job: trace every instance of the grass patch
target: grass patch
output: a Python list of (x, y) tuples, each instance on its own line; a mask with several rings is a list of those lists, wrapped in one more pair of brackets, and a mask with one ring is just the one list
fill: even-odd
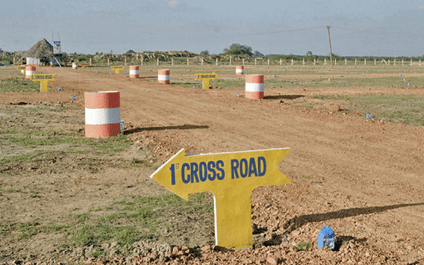
[(38, 82), (34, 82), (28, 79), (27, 79), (20, 77), (11, 77), (13, 78), (0, 80), (0, 92), (39, 92), (40, 90), (40, 85)]
[[(424, 126), (424, 112), (422, 111), (424, 108), (424, 97), (416, 95), (367, 95), (361, 96), (350, 97), (346, 96), (328, 97), (321, 96), (316, 98), (324, 100), (341, 101), (340, 105), (342, 109), (348, 109), (351, 111), (359, 112), (361, 116), (365, 116), (366, 113), (371, 113), (376, 120), (382, 120), (395, 123), (418, 126)], [(347, 106), (344, 102), (348, 102)], [(306, 104), (303, 101), (302, 104)]]
[(298, 250), (301, 251), (308, 251), (310, 249), (311, 245), (311, 243), (309, 242), (301, 242), (299, 243), (298, 244)]
[[(190, 196), (190, 200), (188, 202), (174, 195), (164, 195), (156, 197), (151, 196), (143, 197), (130, 197), (125, 200), (113, 202), (113, 205), (106, 207), (109, 212), (104, 212), (102, 216), (97, 216), (101, 214), (101, 209), (96, 214), (97, 218), (88, 213), (84, 213), (71, 215), (73, 222), (67, 225), (41, 225), (36, 222), (16, 223), (0, 226), (0, 235), (12, 232), (17, 233), (17, 240), (27, 239), (40, 233), (63, 233), (67, 236), (63, 245), (86, 246), (92, 245), (98, 246), (104, 243), (119, 242), (117, 249), (124, 254), (133, 250), (133, 243), (142, 239), (152, 239), (158, 236), (157, 231), (161, 228), (168, 228), (172, 227), (168, 222), (168, 218), (171, 212), (176, 211), (180, 212), (201, 211), (209, 213), (213, 213), (213, 207), (212, 196), (209, 194), (195, 194)], [(100, 250), (93, 253), (93, 257), (102, 255)]]

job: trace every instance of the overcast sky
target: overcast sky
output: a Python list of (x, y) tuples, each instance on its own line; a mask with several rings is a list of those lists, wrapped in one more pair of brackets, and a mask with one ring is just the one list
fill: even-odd
[(52, 43), (52, 31), (57, 41), (59, 32), (63, 52), (92, 53), (98, 52), (109, 53), (123, 53), (131, 49), (137, 52), (148, 51), (186, 50), (197, 53), (207, 49), (210, 53), (220, 53), (232, 43), (239, 43), (266, 54), (291, 54), (304, 55), (308, 50), (318, 55), (329, 55), (327, 25), (330, 25), (333, 53), (343, 56), (420, 56), (424, 54), (424, 0), (263, 0), (259, 1), (223, 0), (113, 0), (0, 0), (0, 48), (6, 51), (20, 51), (27, 50), (41, 38), (45, 38)]

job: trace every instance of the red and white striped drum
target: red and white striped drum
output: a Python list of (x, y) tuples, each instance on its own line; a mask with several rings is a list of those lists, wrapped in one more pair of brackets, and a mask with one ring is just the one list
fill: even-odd
[(158, 81), (159, 83), (168, 84), (170, 83), (170, 70), (168, 69), (161, 69), (163, 70), (158, 70)]
[(242, 65), (238, 66), (236, 66), (236, 75), (244, 75), (244, 66)]
[(36, 67), (34, 66), (26, 66), (25, 69), (26, 69), (25, 72), (25, 78), (29, 79), (34, 74), (36, 74)]
[(129, 77), (132, 78), (139, 78), (139, 66), (130, 66), (129, 69)]
[(254, 99), (263, 99), (264, 97), (264, 75), (261, 75), (255, 74), (253, 75), (246, 75), (245, 78), (245, 98)]
[(72, 69), (78, 69), (78, 63), (76, 62), (72, 62)]
[(116, 136), (120, 131), (120, 93), (117, 91), (98, 91), (96, 92), (85, 92), (85, 136), (89, 138), (104, 138)]

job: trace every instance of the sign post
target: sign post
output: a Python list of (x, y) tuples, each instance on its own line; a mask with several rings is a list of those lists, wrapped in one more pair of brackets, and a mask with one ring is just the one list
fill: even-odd
[[(85, 68), (89, 65), (86, 63), (81, 63), (80, 65), (83, 71), (84, 69), (85, 71)], [(91, 59), (91, 58), (90, 57), (90, 59)]]
[(219, 77), (218, 76), (215, 72), (211, 73), (206, 73), (196, 74), (196, 80), (202, 80), (203, 89), (209, 89), (209, 81), (211, 80), (215, 80)]
[(115, 71), (115, 75), (119, 75), (121, 70), (123, 70), (126, 68), (123, 66), (111, 66), (111, 69)]
[(40, 84), (40, 92), (48, 92), (48, 82), (50, 81), (54, 81), (55, 79), (54, 80), (55, 75), (47, 74), (34, 74), (31, 76), (31, 80), (35, 82), (39, 82)]
[(239, 249), (251, 247), (253, 243), (252, 236), (251, 211), (251, 192), (257, 187), (274, 185), (291, 184), (290, 180), (276, 168), (276, 167), (290, 151), (290, 148), (270, 149), (228, 153), (202, 154), (186, 156), (183, 148), (153, 173), (150, 177), (185, 200), (189, 200), (189, 194), (205, 192), (210, 192), (214, 195), (215, 229), (215, 236), (216, 244), (223, 247)]

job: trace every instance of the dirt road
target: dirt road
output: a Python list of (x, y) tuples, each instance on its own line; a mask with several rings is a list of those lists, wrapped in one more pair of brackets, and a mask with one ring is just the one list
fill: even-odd
[[(316, 241), (319, 229), (330, 224), (338, 237), (365, 243), (379, 255), (392, 256), (403, 262), (424, 261), (424, 128), (381, 122), (334, 110), (311, 110), (288, 106), (287, 102), (312, 100), (310, 95), (396, 94), (400, 93), (398, 88), (355, 88), (267, 89), (265, 79), (265, 94), (267, 98), (261, 101), (244, 99), (244, 88), (205, 90), (160, 84), (144, 80), (133, 80), (123, 76), (104, 75), (62, 68), (39, 68), (36, 72), (56, 74), (56, 79), (52, 87), (62, 86), (63, 92), (17, 97), (7, 94), (0, 98), (1, 103), (22, 101), (31, 102), (45, 101), (56, 102), (70, 101), (71, 95), (76, 95), (76, 102), (82, 109), (84, 105), (83, 95), (84, 91), (116, 90), (121, 92), (121, 116), (133, 141), (152, 146), (156, 156), (162, 163), (183, 147), (187, 153), (223, 152), (286, 147), (293, 148), (278, 168), (293, 181), (292, 185), (259, 188), (252, 193), (252, 216), (257, 225), (277, 235), (287, 234), (288, 239), (299, 242)], [(424, 95), (423, 87), (406, 91), (410, 94)]]

